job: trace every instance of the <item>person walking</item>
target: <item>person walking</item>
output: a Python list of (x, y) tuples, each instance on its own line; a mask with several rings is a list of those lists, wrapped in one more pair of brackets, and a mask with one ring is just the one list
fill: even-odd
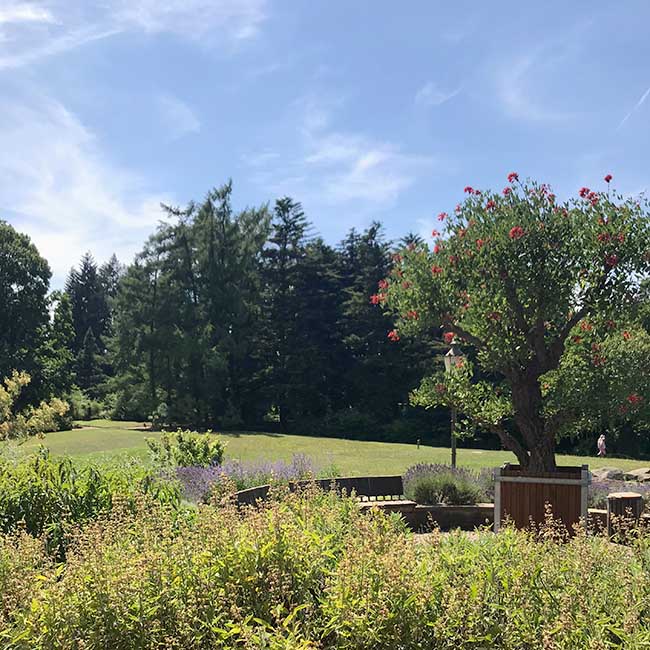
[(598, 439), (597, 442), (598, 456), (603, 458), (606, 454), (606, 448), (605, 435), (601, 434)]

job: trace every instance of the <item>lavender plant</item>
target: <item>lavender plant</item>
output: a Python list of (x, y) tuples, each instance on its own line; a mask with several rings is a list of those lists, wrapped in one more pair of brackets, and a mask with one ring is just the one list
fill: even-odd
[(299, 480), (321, 477), (326, 478), (339, 474), (334, 466), (318, 469), (312, 460), (304, 454), (294, 454), (289, 462), (281, 460), (275, 461), (264, 460), (251, 462), (243, 462), (235, 459), (227, 461), (221, 465), (209, 467), (193, 466), (176, 468), (176, 477), (180, 481), (185, 499), (195, 502), (206, 501), (212, 492), (226, 486), (232, 486), (237, 490), (268, 484), (281, 484)]

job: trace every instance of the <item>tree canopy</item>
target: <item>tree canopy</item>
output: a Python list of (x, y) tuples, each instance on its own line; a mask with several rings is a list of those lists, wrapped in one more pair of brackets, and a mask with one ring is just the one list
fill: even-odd
[[(434, 245), (412, 241), (396, 258), (396, 264), (388, 278), (382, 282), (374, 300), (398, 315), (398, 327), (388, 335), (392, 338), (434, 330), (441, 331), (445, 341), (460, 340), (475, 350), (475, 363), (469, 361), (452, 373), (425, 379), (412, 398), (415, 403), (428, 406), (445, 405), (458, 407), (470, 420), (497, 433), (503, 445), (515, 453), (522, 466), (536, 472), (555, 468), (554, 454), (556, 439), (578, 414), (562, 400), (552, 399), (550, 374), (561, 368), (568, 342), (575, 341), (581, 330), (619, 319), (634, 302), (640, 279), (650, 269), (650, 235), (645, 204), (618, 195), (608, 189), (599, 193), (582, 187), (577, 198), (560, 203), (547, 185), (531, 182), (521, 183), (514, 172), (501, 193), (465, 188), (468, 197), (450, 214), (439, 214), (440, 232), (433, 230)], [(497, 380), (488, 382), (485, 374)]]

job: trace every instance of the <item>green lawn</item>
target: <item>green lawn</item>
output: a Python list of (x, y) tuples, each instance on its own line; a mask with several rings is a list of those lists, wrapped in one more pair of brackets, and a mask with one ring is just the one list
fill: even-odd
[[(227, 442), (226, 457), (248, 461), (258, 459), (276, 460), (281, 459), (289, 460), (294, 453), (303, 453), (312, 458), (320, 467), (333, 464), (345, 475), (400, 474), (409, 466), (419, 462), (448, 463), (450, 459), (449, 449), (423, 446), (419, 449), (412, 444), (365, 442), (331, 438), (319, 438), (291, 435), (247, 432), (220, 434)], [(67, 455), (79, 460), (106, 462), (133, 458), (147, 462), (148, 454), (145, 439), (159, 434), (129, 429), (142, 423), (97, 420), (80, 423), (84, 428), (48, 434), (44, 440), (30, 439), (13, 449), (15, 453), (24, 454), (35, 451), (42, 443), (54, 455)], [(515, 461), (515, 456), (507, 452), (470, 449), (458, 449), (458, 464), (475, 468), (498, 466), (507, 461)], [(623, 460), (610, 458), (602, 460), (595, 457), (560, 456), (558, 462), (563, 465), (580, 465), (587, 462), (592, 468), (608, 465), (629, 469), (650, 465), (650, 461)]]

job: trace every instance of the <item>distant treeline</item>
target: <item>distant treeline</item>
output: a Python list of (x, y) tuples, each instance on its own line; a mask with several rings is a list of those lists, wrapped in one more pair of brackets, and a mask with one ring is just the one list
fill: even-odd
[[(36, 401), (52, 394), (69, 396), (76, 417), (104, 416), (202, 428), (263, 429), (315, 435), (335, 435), (408, 441), (447, 441), (450, 423), (446, 411), (428, 412), (408, 406), (408, 394), (440, 361), (439, 332), (432, 331), (430, 339), (390, 341), (391, 320), (371, 299), (380, 281), (389, 274), (396, 250), (418, 240), (412, 233), (394, 244), (386, 239), (378, 222), (361, 232), (352, 229), (336, 247), (319, 238), (297, 202), (289, 198), (278, 199), (272, 209), (266, 206), (233, 212), (230, 182), (183, 209), (164, 207), (168, 218), (148, 240), (132, 265), (122, 266), (115, 256), (99, 268), (89, 252), (69, 274), (64, 291), (49, 294), (50, 269), (27, 238), (0, 224), (0, 290), (8, 307), (0, 312), (0, 375), (5, 376), (14, 368), (28, 371), (34, 379), (27, 398)], [(24, 262), (12, 269), (3, 262), (23, 256)]]

